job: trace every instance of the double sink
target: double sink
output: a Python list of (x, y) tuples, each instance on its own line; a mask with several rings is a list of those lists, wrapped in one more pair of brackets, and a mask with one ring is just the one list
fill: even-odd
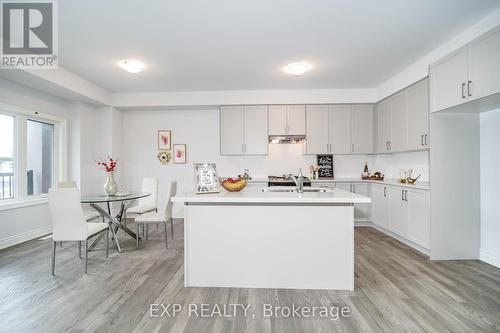
[[(262, 192), (284, 192), (284, 193), (288, 192), (290, 193), (297, 192), (297, 189), (294, 187), (266, 187), (262, 189)], [(322, 188), (304, 187), (303, 190), (304, 193), (311, 193), (309, 192), (318, 193), (332, 192), (335, 190), (327, 188)]]

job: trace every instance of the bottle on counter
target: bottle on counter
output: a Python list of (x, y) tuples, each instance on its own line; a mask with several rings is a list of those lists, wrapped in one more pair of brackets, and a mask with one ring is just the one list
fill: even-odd
[(365, 162), (364, 171), (363, 169), (362, 177), (365, 178), (369, 177), (369, 171), (368, 167), (367, 162)]

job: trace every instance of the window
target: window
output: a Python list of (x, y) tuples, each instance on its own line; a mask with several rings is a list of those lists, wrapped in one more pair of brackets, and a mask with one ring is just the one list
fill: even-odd
[(49, 189), (55, 185), (57, 181), (66, 177), (67, 166), (66, 161), (66, 120), (57, 116), (23, 108), (17, 106), (0, 103), (0, 211), (14, 207), (20, 207), (45, 203)]
[(27, 120), (27, 138), (26, 142), (27, 160), (27, 195), (38, 195), (48, 193), (49, 188), (53, 186), (54, 172), (54, 125), (34, 120)]
[(0, 200), (5, 199), (9, 199), (14, 197), (14, 117), (9, 115), (0, 114)]

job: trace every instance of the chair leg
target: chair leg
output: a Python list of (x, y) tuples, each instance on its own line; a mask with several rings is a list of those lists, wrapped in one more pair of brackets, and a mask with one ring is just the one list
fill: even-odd
[(167, 227), (167, 222), (165, 222), (164, 225), (165, 231), (165, 235), (166, 247), (168, 250), (168, 242)]
[(174, 235), (174, 231), (173, 218), (170, 218), (171, 228), (171, 238), (173, 241)]
[(139, 235), (140, 235), (139, 231), (140, 227), (139, 228), (140, 224), (141, 223), (136, 222), (137, 226), (136, 224), (136, 248), (139, 249)]
[(148, 240), (149, 226), (149, 224), (146, 224), (146, 240)]
[(85, 240), (85, 263), (84, 270), (85, 274), (87, 274), (87, 270), (88, 256), (88, 240)]
[(81, 244), (82, 246), (81, 241), (78, 241), (79, 256), (79, 259), (82, 259), (81, 252)]
[(110, 257), (109, 256), (109, 231), (110, 227), (109, 226), (106, 230), (105, 234), (106, 242), (106, 258)]
[(51, 270), (51, 274), (54, 275), (55, 271), (55, 257), (57, 241), (56, 243), (54, 240), (53, 245), (52, 253)]

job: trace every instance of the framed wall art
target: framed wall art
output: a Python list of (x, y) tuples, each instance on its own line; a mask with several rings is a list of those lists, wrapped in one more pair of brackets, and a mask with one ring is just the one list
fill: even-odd
[(171, 150), (171, 131), (169, 130), (159, 130), (158, 133), (158, 150)]
[(196, 193), (200, 194), (205, 193), (219, 193), (219, 179), (217, 174), (216, 165), (215, 163), (210, 163), (194, 162), (195, 178), (195, 189)]
[(174, 144), (173, 147), (173, 155), (174, 161), (172, 161), (176, 164), (185, 164), (187, 160), (186, 153), (186, 144)]

